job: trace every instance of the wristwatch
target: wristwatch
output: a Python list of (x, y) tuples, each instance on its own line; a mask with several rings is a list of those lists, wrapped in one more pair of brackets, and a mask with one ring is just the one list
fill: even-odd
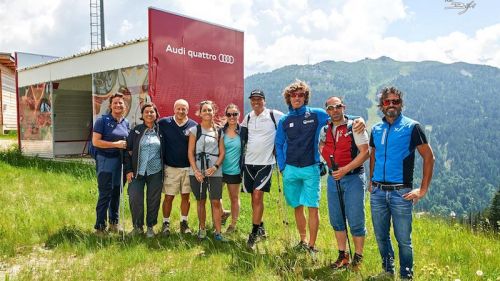
[(219, 165), (218, 164), (214, 164), (214, 167), (216, 167), (216, 169), (219, 169)]

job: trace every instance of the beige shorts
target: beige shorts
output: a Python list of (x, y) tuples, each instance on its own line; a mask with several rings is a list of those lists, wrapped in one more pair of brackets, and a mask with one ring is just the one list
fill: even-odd
[(176, 195), (180, 193), (183, 194), (189, 194), (191, 191), (189, 176), (189, 168), (181, 168), (169, 167), (167, 166), (164, 170), (165, 174), (163, 188), (163, 193), (169, 195)]

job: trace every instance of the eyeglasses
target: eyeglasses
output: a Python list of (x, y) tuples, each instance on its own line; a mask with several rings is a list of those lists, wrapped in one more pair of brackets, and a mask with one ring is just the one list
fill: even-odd
[(339, 104), (335, 105), (328, 105), (326, 108), (326, 110), (338, 110), (344, 107), (344, 105), (342, 104)]
[(227, 112), (226, 115), (226, 117), (230, 118), (231, 117), (237, 117), (239, 114), (239, 112), (235, 112), (231, 113)]
[(401, 99), (386, 99), (383, 101), (383, 105), (386, 106), (388, 106), (392, 104), (393, 105), (400, 105), (401, 103)]
[(301, 98), (305, 97), (305, 93), (303, 92), (298, 93), (296, 92), (292, 92), (294, 93), (290, 93), (290, 97), (294, 98), (298, 97)]

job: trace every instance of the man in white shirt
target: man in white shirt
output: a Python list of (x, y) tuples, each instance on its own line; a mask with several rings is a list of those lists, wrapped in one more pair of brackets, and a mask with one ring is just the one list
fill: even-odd
[(246, 145), (242, 173), (243, 171), (243, 191), (252, 194), (252, 231), (249, 236), (247, 243), (248, 248), (253, 248), (258, 239), (266, 239), (266, 233), (262, 219), (264, 208), (263, 201), (264, 193), (270, 191), (271, 184), (272, 170), (275, 163), (274, 146), (277, 125), (277, 121), (284, 115), (281, 111), (267, 109), (265, 106), (265, 95), (263, 91), (259, 90), (253, 90), (249, 97), (251, 104), (253, 110), (246, 115), (241, 125), (243, 131), (247, 131), (243, 134), (244, 142), (246, 138)]

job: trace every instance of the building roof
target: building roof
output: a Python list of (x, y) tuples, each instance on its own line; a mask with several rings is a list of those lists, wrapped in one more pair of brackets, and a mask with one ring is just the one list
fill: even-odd
[(75, 77), (135, 66), (148, 64), (148, 40), (144, 38), (110, 46), (99, 50), (92, 50), (66, 57), (53, 59), (42, 63), (34, 64), (24, 68), (18, 67), (18, 87), (23, 87), (49, 81), (56, 81), (65, 79)]
[(92, 54), (99, 53), (104, 51), (113, 49), (125, 46), (139, 42), (147, 41), (148, 40), (147, 36), (142, 38), (127, 41), (120, 43), (114, 44), (101, 49), (97, 49), (86, 51), (72, 55), (64, 57), (57, 58), (43, 63), (32, 65), (18, 70), (27, 70), (59, 62), (64, 61), (75, 58), (81, 57)]
[(15, 60), (10, 53), (0, 53), (0, 64), (1, 64), (10, 69), (14, 71), (15, 71), (16, 66), (15, 65)]

